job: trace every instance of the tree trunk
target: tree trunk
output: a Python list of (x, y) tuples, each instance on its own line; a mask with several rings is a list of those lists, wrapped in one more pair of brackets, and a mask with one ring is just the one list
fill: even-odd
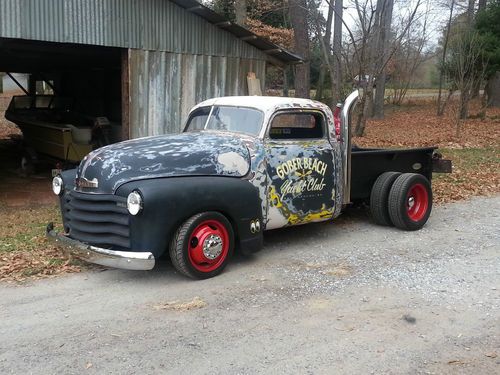
[[(460, 102), (459, 119), (466, 119), (468, 115), (468, 110), (469, 98), (469, 94), (468, 90), (465, 90), (460, 92)], [(457, 135), (458, 137), (459, 133), (457, 130)]]
[(479, 0), (478, 5), (478, 12), (483, 11), (486, 6), (486, 0)]
[(307, 18), (307, 11), (306, 0), (289, 0), (290, 12), (290, 19), (294, 33), (295, 51), (301, 56), (305, 63), (295, 66), (295, 78), (294, 82), (295, 90), (295, 97), (310, 98), (310, 63), (309, 40)]
[(335, 12), (334, 23), (333, 49), (334, 63), (334, 68), (333, 72), (329, 72), (332, 74), (332, 79), (333, 83), (332, 88), (332, 108), (335, 108), (336, 104), (342, 101), (342, 73), (341, 58), (342, 38), (342, 34), (343, 0), (335, 0), (335, 4), (334, 8)]
[(366, 125), (366, 121), (372, 111), (373, 97), (373, 83), (371, 78), (369, 78), (369, 81), (366, 87), (361, 94), (359, 105), (359, 110), (357, 119), (353, 135), (360, 137), (364, 135)]
[[(328, 50), (326, 54), (326, 59), (330, 59), (331, 51), (330, 47), (331, 39), (331, 32), (333, 17), (333, 13), (334, 9), (332, 4), (330, 3), (329, 7), (325, 33), (323, 40), (325, 46)], [(323, 92), (325, 76), (328, 69), (329, 63), (328, 61), (324, 61), (321, 65), (318, 79), (316, 96), (315, 97), (316, 100), (321, 100), (323, 96)], [(319, 34), (318, 37), (322, 37)], [(329, 73), (332, 74), (332, 72)]]
[(475, 0), (468, 0), (467, 13), (467, 24), (471, 26), (473, 22), (474, 18), (474, 14)]
[[(394, 0), (385, 0), (384, 7), (380, 19), (379, 42), (380, 50), (383, 51), (381, 61), (383, 65), (386, 60), (388, 52), (389, 37), (391, 26), (393, 8)], [(384, 103), (385, 95), (386, 73), (386, 68), (377, 69), (379, 74), (376, 80), (376, 87), (373, 108), (373, 117), (380, 119), (384, 117)]]
[(323, 94), (325, 75), (326, 75), (327, 67), (325, 64), (321, 64), (319, 73), (318, 80), (316, 87), (316, 93), (314, 99), (318, 101), (321, 101), (324, 94)]
[(486, 93), (488, 97), (488, 107), (500, 107), (500, 71), (497, 71), (488, 81), (487, 85), (486, 86)]
[[(447, 49), (453, 16), (453, 12), (455, 3), (455, 0), (452, 0), (450, 8), (449, 18), (448, 20), (446, 33), (444, 42), (442, 55), (441, 64), (444, 64), (446, 57)], [(442, 68), (440, 69), (439, 84), (439, 90), (437, 102), (437, 116), (442, 116), (444, 112), (444, 105), (441, 104), (442, 89), (444, 77), (444, 73)]]
[(234, 4), (235, 16), (235, 20), (237, 24), (244, 26), (246, 22), (247, 14), (247, 1), (245, 0), (235, 0)]

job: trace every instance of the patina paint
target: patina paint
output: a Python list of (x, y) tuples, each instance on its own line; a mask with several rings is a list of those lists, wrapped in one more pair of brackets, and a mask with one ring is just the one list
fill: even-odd
[[(332, 113), (326, 105), (311, 100), (290, 98), (266, 97), (226, 97), (207, 100), (192, 109), (215, 105), (253, 108), (264, 112), (264, 125), (259, 135), (255, 137), (246, 134), (217, 131), (204, 131), (186, 132), (181, 134), (142, 138), (107, 146), (91, 153), (82, 161), (78, 169), (77, 179), (81, 179), (83, 185), (76, 190), (89, 193), (114, 193), (122, 184), (132, 181), (156, 178), (191, 176), (226, 176), (245, 179), (257, 189), (261, 206), (263, 225), (265, 230), (333, 218), (340, 214), (342, 191), (341, 177), (342, 169), (340, 142), (336, 140)], [(295, 111), (302, 110), (321, 112), (326, 122), (326, 133), (322, 139), (297, 141), (281, 140), (270, 140), (266, 134), (268, 124), (276, 113), (285, 110)], [(89, 187), (86, 181), (98, 181), (98, 186)]]
[(304, 224), (310, 222), (327, 220), (334, 216), (336, 204), (335, 199), (336, 188), (335, 183), (336, 167), (333, 161), (333, 155), (331, 147), (326, 139), (317, 140), (269, 140), (266, 144), (268, 162), (267, 167), (270, 183), (268, 198), (269, 206), (269, 214), (265, 229), (272, 229), (290, 225)]
[(90, 188), (82, 186), (78, 190), (91, 193), (113, 193), (121, 184), (132, 181), (152, 178), (190, 176), (211, 176), (216, 175), (234, 177), (243, 177), (249, 172), (250, 164), (250, 157), (248, 149), (243, 142), (232, 134), (207, 131), (142, 138), (118, 143), (101, 148), (91, 153), (82, 160), (77, 172), (77, 179), (81, 178), (90, 181), (98, 181), (97, 188)]
[[(307, 99), (275, 97), (225, 97), (210, 99), (194, 107), (192, 111), (201, 107), (214, 106), (233, 106), (258, 109), (264, 113), (264, 125), (258, 137), (241, 136), (250, 152), (252, 173), (249, 181), (258, 189), (262, 205), (262, 213), (265, 229), (271, 229), (317, 221), (322, 221), (339, 216), (342, 208), (341, 200), (343, 187), (341, 177), (343, 172), (341, 145), (336, 138), (333, 115), (329, 107), (322, 103)], [(324, 115), (326, 126), (324, 139), (296, 141), (278, 140), (271, 141), (267, 136), (267, 128), (273, 116), (278, 112), (286, 110), (294, 111), (298, 110), (319, 111)], [(287, 179), (279, 178), (288, 171)]]

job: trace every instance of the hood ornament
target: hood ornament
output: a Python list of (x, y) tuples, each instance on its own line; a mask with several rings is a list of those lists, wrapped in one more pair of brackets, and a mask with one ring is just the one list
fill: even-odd
[(93, 178), (92, 180), (89, 180), (84, 177), (77, 177), (75, 181), (75, 184), (77, 188), (98, 188), (98, 182), (97, 178)]

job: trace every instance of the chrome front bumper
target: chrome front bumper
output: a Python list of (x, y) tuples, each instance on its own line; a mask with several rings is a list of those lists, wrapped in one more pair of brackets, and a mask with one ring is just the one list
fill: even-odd
[(46, 231), (47, 237), (63, 248), (69, 250), (70, 253), (78, 258), (86, 261), (92, 263), (115, 268), (134, 270), (149, 270), (153, 268), (155, 264), (155, 256), (150, 252), (116, 251), (92, 246), (70, 238), (62, 234), (56, 232), (52, 223), (48, 223)]

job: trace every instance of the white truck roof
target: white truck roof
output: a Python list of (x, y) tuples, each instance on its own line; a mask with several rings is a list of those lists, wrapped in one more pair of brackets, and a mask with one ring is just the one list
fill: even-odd
[(328, 114), (330, 111), (329, 107), (322, 103), (314, 100), (308, 99), (288, 97), (266, 96), (228, 96), (226, 97), (221, 97), (209, 99), (202, 102), (195, 106), (192, 110), (200, 107), (217, 105), (228, 106), (237, 106), (253, 108), (260, 110), (266, 113), (286, 108), (299, 108), (320, 109), (325, 110)]

